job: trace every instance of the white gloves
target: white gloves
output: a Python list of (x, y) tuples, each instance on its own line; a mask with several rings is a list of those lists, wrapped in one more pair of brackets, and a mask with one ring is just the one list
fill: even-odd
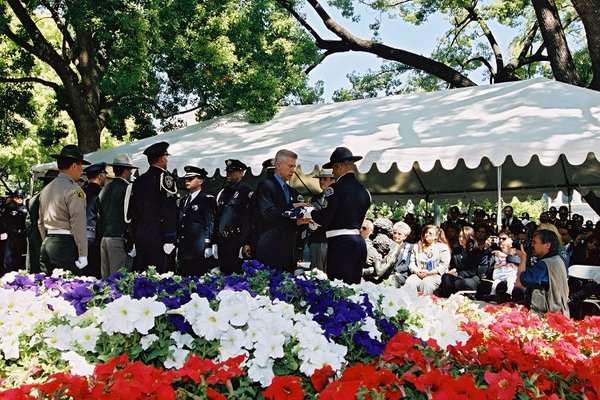
[(131, 251), (129, 252), (128, 253), (129, 256), (133, 258), (134, 257), (136, 256), (137, 252), (136, 253), (136, 248), (135, 244), (134, 244)]
[(211, 257), (213, 254), (212, 248), (210, 247), (206, 248), (205, 247), (204, 253), (204, 257), (207, 258)]
[(244, 258), (243, 247), (244, 246), (240, 247), (239, 251), (238, 258), (243, 260)]
[(217, 244), (213, 244), (212, 247), (212, 254), (215, 259), (218, 259), (218, 246)]
[(75, 262), (76, 267), (80, 269), (82, 269), (88, 265), (88, 261), (87, 257), (80, 256)]
[(175, 245), (172, 243), (165, 243), (163, 246), (163, 250), (167, 255), (171, 254), (174, 249), (175, 249)]
[(8, 238), (8, 237), (7, 233), (1, 233), (0, 236), (0, 240), (7, 240)]

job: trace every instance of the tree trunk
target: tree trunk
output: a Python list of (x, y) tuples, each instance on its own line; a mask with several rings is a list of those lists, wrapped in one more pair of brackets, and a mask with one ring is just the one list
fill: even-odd
[(580, 81), (577, 73), (574, 64), (559, 17), (555, 3), (551, 0), (532, 0), (532, 4), (535, 11), (544, 42), (546, 46), (555, 80), (575, 85), (580, 85)]
[(586, 34), (589, 53), (592, 65), (593, 78), (589, 88), (596, 90), (600, 90), (600, 5), (597, 0), (571, 0), (584, 26)]

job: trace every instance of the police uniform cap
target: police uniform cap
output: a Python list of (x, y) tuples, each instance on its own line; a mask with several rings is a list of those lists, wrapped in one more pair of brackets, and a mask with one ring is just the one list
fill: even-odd
[(529, 212), (522, 212), (521, 217), (523, 219), (529, 219), (530, 217), (531, 216), (527, 213)]
[(551, 206), (548, 211), (548, 212), (552, 212), (556, 213), (557, 211), (556, 207), (555, 206)]
[(106, 168), (106, 162), (98, 162), (100, 163), (95, 163), (89, 166), (84, 169), (84, 173), (87, 175), (92, 174), (104, 173), (106, 174), (107, 173)]
[(275, 168), (275, 160), (274, 158), (270, 158), (264, 161), (263, 161), (262, 165), (263, 169), (267, 170), (271, 170)]
[(333, 152), (330, 157), (330, 161), (322, 166), (325, 169), (332, 168), (333, 164), (338, 162), (347, 161), (357, 161), (362, 159), (362, 156), (354, 156), (348, 148), (344, 147), (337, 147)]
[(184, 176), (184, 178), (197, 177), (201, 179), (206, 179), (207, 175), (208, 177), (208, 172), (203, 168), (192, 166), (189, 165), (184, 167), (184, 171), (186, 172)]
[(227, 159), (226, 161), (225, 159), (226, 169), (225, 167), (226, 172), (235, 171), (244, 171), (248, 169), (247, 165), (240, 161), (241, 160), (233, 159)]
[(460, 214), (460, 209), (456, 206), (452, 206), (450, 209), (450, 211), (451, 213)]
[(331, 169), (327, 169), (323, 168), (324, 169), (320, 169), (320, 170), (317, 174), (312, 177), (314, 178), (332, 178), (334, 177), (333, 173)]
[(20, 188), (12, 192), (12, 197), (16, 197), (23, 198), (25, 197), (25, 193), (23, 189)]
[(162, 141), (163, 142), (158, 142), (151, 145), (144, 150), (143, 154), (147, 156), (153, 157), (158, 157), (168, 155), (170, 154), (167, 152), (168, 146), (169, 148), (169, 143)]
[(88, 165), (92, 164), (88, 161), (84, 160), (82, 151), (75, 145), (70, 144), (65, 146), (61, 149), (60, 154), (52, 154), (51, 157), (58, 159), (71, 159), (81, 161), (83, 165)]
[(132, 164), (132, 160), (130, 156), (127, 154), (120, 154), (116, 156), (115, 157), (112, 164), (109, 164), (115, 167), (115, 166), (119, 167), (123, 167), (133, 169), (135, 169), (139, 168), (137, 167)]
[(40, 176), (36, 179), (40, 179), (40, 180), (49, 182), (50, 181), (57, 177), (59, 173), (59, 171), (50, 169), (52, 170), (46, 170), (43, 176)]
[(568, 213), (568, 207), (563, 205), (564, 206), (560, 206), (558, 210), (559, 213)]

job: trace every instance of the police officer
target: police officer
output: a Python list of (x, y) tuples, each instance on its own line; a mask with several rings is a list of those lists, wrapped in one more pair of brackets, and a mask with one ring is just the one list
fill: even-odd
[(87, 228), (88, 250), (88, 265), (81, 273), (99, 278), (101, 277), (100, 268), (100, 243), (101, 237), (97, 231), (97, 226), (99, 207), (99, 195), (105, 183), (107, 171), (105, 162), (101, 162), (90, 165), (83, 170), (88, 179), (83, 189), (86, 195), (86, 210)]
[(75, 273), (87, 266), (86, 203), (85, 194), (77, 182), (83, 173), (83, 164), (89, 165), (90, 163), (83, 159), (83, 153), (76, 145), (66, 145), (58, 155), (51, 155), (57, 160), (59, 175), (41, 191), (40, 198), (38, 227), (42, 238), (40, 261), (42, 271), (51, 274), (54, 268), (60, 268), (67, 269)]
[(184, 177), (189, 194), (179, 201), (179, 225), (177, 235), (177, 245), (178, 273), (183, 276), (200, 276), (208, 272), (210, 266), (209, 259), (213, 254), (212, 246), (216, 215), (216, 204), (214, 196), (207, 194), (202, 190), (202, 186), (208, 175), (205, 169), (189, 165), (184, 167), (186, 173)]
[[(319, 226), (316, 230), (310, 231), (307, 240), (309, 248), (309, 260), (311, 264), (311, 268), (315, 268), (326, 272), (327, 248), (327, 242), (325, 228)], [(327, 199), (325, 196), (325, 192), (330, 185), (335, 182), (335, 179), (332, 171), (328, 169), (321, 169), (318, 174), (313, 177), (319, 179), (319, 184), (322, 191), (321, 193), (316, 195), (312, 198), (311, 203), (317, 210), (327, 206)]]
[(129, 209), (135, 248), (131, 254), (135, 254), (133, 269), (137, 271), (144, 271), (150, 266), (156, 266), (158, 272), (173, 271), (175, 266), (175, 247), (177, 220), (177, 189), (175, 179), (167, 170), (168, 162), (168, 143), (163, 141), (153, 144), (145, 149), (143, 153), (147, 158), (150, 168), (133, 183)]
[(250, 257), (243, 252), (243, 244), (249, 244), (250, 227), (249, 223), (249, 207), (253, 192), (251, 188), (241, 181), (248, 167), (237, 159), (227, 159), (225, 163), (226, 178), (225, 187), (217, 194), (217, 218), (218, 224), (217, 235), (218, 255), (221, 272), (229, 274), (242, 272), (241, 266), (244, 258)]
[(98, 234), (101, 238), (100, 248), (101, 258), (101, 275), (103, 279), (112, 275), (122, 268), (127, 267), (130, 260), (127, 253), (132, 249), (127, 249), (127, 241), (131, 241), (125, 217), (125, 206), (129, 199), (125, 196), (130, 189), (130, 184), (134, 169), (138, 169), (132, 163), (131, 158), (126, 153), (115, 156), (112, 166), (115, 178), (102, 189), (99, 196)]
[[(28, 204), (28, 214), (26, 220), (26, 231), (28, 246), (28, 269), (29, 273), (37, 273), (41, 272), (40, 263), (40, 251), (42, 243), (42, 239), (38, 228), (39, 212), (39, 205), (40, 193), (36, 193), (30, 200)], [(45, 172), (43, 176), (38, 177), (43, 183), (43, 188), (54, 179), (60, 173), (56, 170), (50, 169)]]
[(326, 229), (327, 245), (327, 274), (329, 279), (340, 279), (349, 284), (360, 283), (363, 266), (366, 262), (367, 252), (365, 241), (360, 235), (360, 230), (367, 211), (371, 203), (371, 197), (368, 191), (356, 178), (354, 172), (355, 162), (363, 158), (359, 156), (354, 156), (350, 150), (344, 147), (338, 147), (333, 152), (328, 163), (324, 164), (322, 168), (332, 168), (336, 181), (324, 192), (328, 203), (327, 207), (319, 210), (308, 208), (303, 215)]
[(23, 189), (18, 189), (10, 195), (8, 204), (4, 207), (4, 230), (7, 234), (7, 241), (5, 249), (4, 266), (4, 272), (15, 271), (25, 268), (26, 264), (27, 240), (25, 230), (25, 225), (27, 214), (27, 208), (24, 202), (24, 193)]

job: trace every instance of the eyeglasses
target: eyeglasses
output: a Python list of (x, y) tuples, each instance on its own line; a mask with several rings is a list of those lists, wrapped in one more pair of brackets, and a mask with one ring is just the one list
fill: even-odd
[(510, 238), (507, 237), (499, 237), (499, 240), (506, 240)]
[(360, 226), (362, 227), (359, 229), (364, 230), (368, 230), (368, 228), (364, 226)]

